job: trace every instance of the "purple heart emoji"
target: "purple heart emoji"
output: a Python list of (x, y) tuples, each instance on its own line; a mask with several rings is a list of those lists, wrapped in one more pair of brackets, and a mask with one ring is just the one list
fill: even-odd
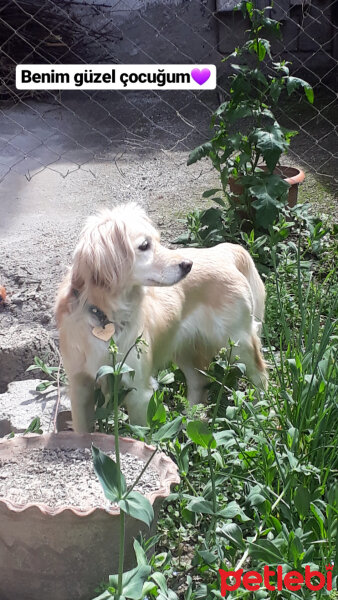
[(205, 68), (201, 70), (199, 68), (195, 68), (191, 71), (191, 75), (195, 82), (202, 86), (209, 78), (211, 74), (210, 70), (207, 68)]

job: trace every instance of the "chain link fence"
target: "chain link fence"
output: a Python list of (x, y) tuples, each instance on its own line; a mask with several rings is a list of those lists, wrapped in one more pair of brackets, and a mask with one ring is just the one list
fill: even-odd
[[(112, 161), (118, 167), (119, 157), (127, 150), (164, 152), (189, 151), (207, 138), (211, 114), (227, 96), (229, 71), (222, 58), (232, 52), (243, 39), (246, 26), (240, 12), (233, 12), (235, 0), (62, 0), (2, 0), (0, 14), (0, 183), (11, 173), (23, 175), (29, 180), (45, 169), (53, 170), (65, 177), (74, 170), (89, 169), (96, 160)], [(337, 149), (338, 2), (326, 0), (275, 0), (271, 15), (282, 22), (283, 42), (272, 43), (272, 51), (276, 61), (284, 58), (291, 62), (291, 74), (303, 77), (314, 86), (315, 102), (312, 107), (301, 99), (290, 106), (281, 102), (278, 112), (283, 124), (300, 132), (292, 142), (291, 160), (313, 173), (323, 184), (333, 188), (336, 183)], [(65, 64), (70, 63), (215, 63), (218, 70), (218, 85), (216, 91), (143, 91), (76, 91), (44, 92), (17, 90), (15, 86), (15, 66), (21, 63)], [(270, 3), (264, 0), (256, 0), (257, 7), (262, 8)]]

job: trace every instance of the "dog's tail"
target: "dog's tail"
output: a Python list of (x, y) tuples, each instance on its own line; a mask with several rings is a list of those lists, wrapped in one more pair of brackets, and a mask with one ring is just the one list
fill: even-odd
[(259, 334), (264, 319), (265, 303), (265, 288), (254, 263), (249, 253), (242, 247), (238, 245), (233, 245), (233, 251), (235, 259), (235, 263), (238, 270), (245, 276), (249, 283), (252, 292), (254, 308), (253, 312), (257, 333)]

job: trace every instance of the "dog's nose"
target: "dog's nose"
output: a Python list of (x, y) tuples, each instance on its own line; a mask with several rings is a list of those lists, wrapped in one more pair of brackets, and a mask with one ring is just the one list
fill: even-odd
[(180, 263), (179, 266), (183, 273), (186, 275), (190, 272), (192, 268), (193, 262), (189, 260), (185, 260)]

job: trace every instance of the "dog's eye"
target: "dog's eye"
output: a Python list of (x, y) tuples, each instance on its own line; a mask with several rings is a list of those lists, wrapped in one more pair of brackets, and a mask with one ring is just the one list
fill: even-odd
[(148, 250), (150, 247), (150, 242), (148, 240), (144, 240), (144, 242), (142, 242), (142, 243), (138, 248), (139, 250), (144, 251)]

